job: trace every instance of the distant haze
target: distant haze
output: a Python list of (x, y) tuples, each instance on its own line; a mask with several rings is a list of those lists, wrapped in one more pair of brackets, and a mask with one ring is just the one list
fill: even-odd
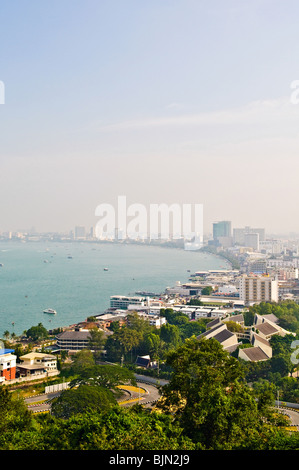
[(265, 227), (267, 233), (299, 232), (297, 215), (299, 160), (299, 105), (291, 101), (291, 83), (299, 78), (299, 4), (297, 0), (275, 1), (262, 0), (242, 1), (155, 0), (147, 1), (52, 0), (48, 2), (1, 1), (0, 11), (1, 23), (0, 35), (1, 51), (0, 81), (5, 85), (5, 102), (0, 105), (0, 231), (29, 229), (33, 226), (39, 231), (68, 231), (81, 224), (88, 229), (96, 224), (95, 208), (102, 203), (116, 204), (118, 195), (126, 195), (129, 203), (204, 204), (204, 230), (211, 233), (213, 221), (230, 220), (233, 227)]

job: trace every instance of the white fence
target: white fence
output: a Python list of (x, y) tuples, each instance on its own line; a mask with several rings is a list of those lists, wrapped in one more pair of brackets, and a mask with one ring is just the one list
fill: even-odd
[(69, 385), (69, 382), (63, 382), (58, 384), (52, 385), (45, 387), (45, 393), (52, 393), (68, 389)]

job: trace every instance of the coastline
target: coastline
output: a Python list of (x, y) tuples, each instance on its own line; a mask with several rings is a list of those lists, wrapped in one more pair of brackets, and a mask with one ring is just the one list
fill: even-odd
[[(159, 294), (165, 292), (165, 288), (174, 286), (177, 281), (187, 282), (189, 278), (189, 271), (194, 272), (198, 270), (220, 269), (219, 257), (210, 254), (206, 260), (203, 253), (190, 251), (171, 246), (129, 243), (124, 246), (118, 243), (101, 242), (93, 243), (77, 241), (60, 243), (46, 242), (16, 243), (12, 240), (8, 243), (0, 244), (0, 260), (5, 265), (0, 271), (1, 278), (0, 291), (3, 300), (0, 309), (0, 337), (6, 330), (18, 334), (41, 322), (47, 329), (63, 328), (84, 320), (88, 317), (102, 313), (109, 307), (110, 295), (132, 295), (136, 292), (153, 292)], [(54, 308), (59, 314), (46, 318), (41, 312), (46, 308)], [(109, 272), (104, 271), (105, 266), (109, 266)], [(10, 250), (14, 245), (17, 250)], [(71, 252), (72, 259), (67, 258)], [(45, 258), (50, 262), (44, 264)]]

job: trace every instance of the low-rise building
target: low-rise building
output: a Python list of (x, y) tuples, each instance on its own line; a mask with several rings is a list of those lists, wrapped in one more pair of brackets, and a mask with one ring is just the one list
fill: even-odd
[(136, 366), (139, 367), (146, 369), (151, 368), (155, 368), (157, 367), (157, 363), (156, 361), (152, 361), (149, 355), (144, 355), (146, 356), (138, 356), (136, 360)]
[[(159, 328), (165, 324), (166, 324), (166, 319), (167, 318), (156, 315), (143, 314), (139, 313), (138, 312), (138, 317), (142, 319), (143, 320), (147, 321), (150, 325), (156, 327), (154, 328)], [(128, 318), (128, 322), (129, 324), (129, 320)]]
[[(251, 347), (239, 348), (238, 357), (246, 361), (264, 361), (272, 358), (272, 348), (269, 341), (273, 335), (279, 335), (284, 336), (288, 334), (297, 335), (282, 328), (278, 324), (278, 320), (273, 314), (263, 316), (256, 314), (254, 320), (254, 324), (249, 327), (245, 327), (242, 313), (237, 315), (232, 315), (223, 319), (217, 318), (207, 324), (207, 330), (196, 338), (199, 339), (204, 338), (208, 339), (213, 338), (220, 342), (224, 349), (231, 353), (241, 345), (238, 339), (245, 338), (250, 342)], [(228, 330), (226, 322), (231, 320), (241, 325), (244, 331), (240, 333), (238, 332), (234, 333)]]
[(216, 321), (210, 322), (207, 326), (207, 330), (196, 338), (200, 340), (200, 339), (204, 338), (208, 339), (213, 338), (219, 342), (223, 347), (226, 350), (230, 352), (234, 351), (239, 345), (238, 339), (236, 334), (231, 332), (227, 329), (227, 325), (219, 319), (214, 320)]
[(34, 376), (47, 374), (49, 376), (58, 374), (57, 365), (57, 360), (55, 355), (48, 354), (35, 352), (32, 352), (27, 354), (20, 357), (21, 363), (17, 365), (18, 375), (22, 377)]
[(278, 319), (273, 315), (261, 315), (255, 314), (254, 321), (254, 326), (258, 331), (259, 335), (269, 340), (273, 335), (277, 334), (283, 336), (290, 334), (296, 337), (296, 334), (287, 330), (286, 330), (278, 325)]
[(138, 296), (129, 296), (115, 295), (110, 297), (110, 306), (111, 308), (122, 309), (127, 309), (129, 305), (138, 305), (142, 306), (146, 305), (146, 300), (144, 297)]
[(271, 358), (265, 353), (263, 349), (262, 350), (259, 346), (257, 347), (253, 347), (241, 349), (239, 349), (239, 353), (238, 357), (246, 361), (255, 362), (265, 361)]
[(268, 357), (269, 358), (273, 357), (272, 356), (272, 348), (268, 340), (267, 340), (261, 336), (253, 332), (251, 334), (251, 343), (253, 346), (254, 347), (260, 347)]
[(174, 311), (179, 312), (188, 316), (190, 320), (197, 320), (201, 318), (223, 318), (227, 315), (227, 311), (223, 309), (217, 307), (211, 306), (200, 306), (186, 305), (178, 304), (171, 307)]
[(250, 342), (253, 346), (249, 348), (239, 349), (238, 357), (246, 361), (250, 361), (255, 362), (269, 360), (272, 356), (272, 348), (269, 341), (274, 335), (284, 336), (291, 333), (294, 337), (296, 334), (288, 331), (282, 328), (278, 324), (278, 319), (272, 314), (263, 316), (256, 314), (254, 320), (254, 327), (255, 331), (251, 329), (250, 336)]
[(61, 350), (78, 351), (88, 348), (89, 342), (91, 338), (90, 330), (84, 330), (79, 328), (75, 328), (75, 330), (67, 331), (62, 332), (56, 336), (56, 343), (57, 347)]
[(13, 354), (15, 350), (2, 348), (0, 350), (0, 383), (5, 383), (3, 382), (15, 379), (16, 373), (16, 362), (17, 356)]

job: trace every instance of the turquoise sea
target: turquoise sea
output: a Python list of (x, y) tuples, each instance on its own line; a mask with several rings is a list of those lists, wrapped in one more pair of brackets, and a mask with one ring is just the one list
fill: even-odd
[[(187, 282), (189, 275), (188, 271), (194, 272), (199, 270), (220, 269), (229, 266), (225, 261), (212, 255), (175, 249), (150, 246), (76, 242), (31, 242), (23, 243), (14, 241), (4, 242), (0, 243), (0, 286), (0, 339), (6, 330), (17, 335), (41, 322), (48, 329), (70, 325), (84, 320), (90, 315), (102, 313), (109, 305), (111, 295), (128, 295), (140, 291), (163, 292), (167, 286), (174, 286), (176, 281)], [(43, 313), (45, 308), (51, 308), (57, 311), (56, 316)]]

